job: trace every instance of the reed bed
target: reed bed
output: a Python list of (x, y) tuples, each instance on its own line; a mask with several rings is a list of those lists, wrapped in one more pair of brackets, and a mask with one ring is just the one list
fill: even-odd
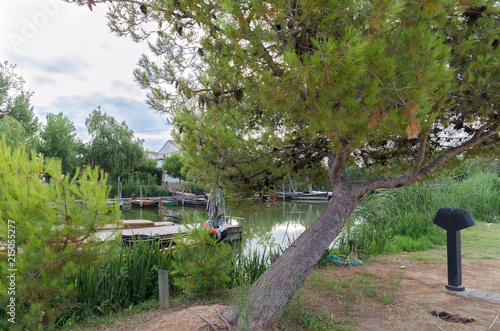
[[(178, 286), (179, 282), (178, 277), (184, 277), (182, 273), (175, 272), (172, 254), (176, 248), (172, 245), (167, 246), (158, 242), (149, 242), (138, 239), (127, 245), (121, 246), (115, 257), (110, 260), (101, 268), (90, 268), (68, 277), (68, 283), (74, 284), (77, 292), (76, 299), (71, 308), (64, 312), (55, 325), (62, 326), (95, 315), (103, 315), (136, 305), (149, 300), (158, 300), (158, 270), (169, 270), (169, 282), (170, 298), (184, 298), (185, 294), (182, 288)], [(228, 256), (227, 270), (230, 280), (225, 286), (229, 288), (251, 284), (258, 279), (271, 263), (270, 254), (260, 254), (256, 251), (246, 255), (242, 254), (241, 250), (233, 249)], [(202, 297), (204, 293), (193, 293)], [(190, 261), (180, 261), (186, 263)]]
[(257, 250), (252, 250), (246, 254), (240, 249), (233, 252), (230, 274), (232, 281), (231, 287), (253, 284), (267, 269), (272, 263), (272, 254), (266, 250), (262, 254)]
[(358, 256), (366, 257), (389, 252), (414, 251), (426, 250), (446, 243), (445, 231), (435, 225), (431, 222), (439, 208), (459, 208), (468, 210), (476, 222), (496, 222), (500, 214), (500, 179), (497, 174), (483, 171), (475, 171), (459, 178), (446, 178), (436, 179), (392, 190), (381, 190), (364, 197), (347, 222), (344, 231), (337, 241), (337, 254), (347, 256), (349, 252), (349, 239), (355, 239), (357, 243)]
[(169, 270), (171, 265), (170, 246), (166, 247), (158, 242), (147, 242), (140, 240), (136, 240), (130, 244), (121, 246), (115, 257), (110, 260), (102, 267), (83, 270), (76, 274), (68, 277), (68, 282), (73, 283), (77, 292), (76, 302), (71, 309), (62, 316), (62, 321), (71, 316), (80, 318), (96, 314), (104, 314), (137, 304), (144, 301), (158, 297), (158, 270)]

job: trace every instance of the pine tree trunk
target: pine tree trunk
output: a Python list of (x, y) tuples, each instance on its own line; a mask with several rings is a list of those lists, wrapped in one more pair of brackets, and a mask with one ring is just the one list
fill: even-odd
[(294, 294), (300, 287), (309, 275), (323, 254), (341, 231), (348, 217), (357, 205), (357, 197), (353, 195), (347, 185), (340, 185), (334, 188), (333, 195), (323, 213), (313, 225), (300, 235), (295, 241), (261, 277), (253, 286), (248, 294), (235, 306), (224, 312), (225, 317), (236, 322), (240, 326), (255, 329), (267, 328), (274, 323)]

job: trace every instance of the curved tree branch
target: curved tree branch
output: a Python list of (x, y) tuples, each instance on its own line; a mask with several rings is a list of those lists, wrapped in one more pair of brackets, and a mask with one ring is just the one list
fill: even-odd
[(425, 156), (427, 140), (428, 140), (431, 130), (430, 128), (420, 133), (419, 139), (419, 143), (417, 155), (411, 170), (409, 174), (416, 174), (418, 171), (423, 161)]
[(341, 151), (335, 155), (331, 154), (329, 156), (328, 164), (330, 168), (328, 172), (328, 176), (333, 184), (337, 180), (342, 169), (344, 169), (345, 164), (352, 151), (351, 149), (350, 142), (343, 145), (343, 147)]
[(429, 175), (444, 163), (459, 153), (478, 145), (486, 139), (500, 133), (500, 122), (496, 121), (490, 121), (477, 130), (473, 137), (467, 141), (457, 146), (448, 148), (446, 151), (425, 167), (415, 172), (414, 170), (421, 164), (422, 160), (418, 161), (424, 151), (422, 151), (422, 147), (420, 147), (412, 170), (406, 175), (400, 177), (390, 178), (379, 178), (363, 183), (364, 184), (353, 185), (353, 190), (356, 195), (360, 196), (374, 189), (387, 188), (396, 188), (414, 183)]
[(298, 149), (302, 151), (304, 150), (308, 150), (319, 153), (322, 157), (327, 157), (331, 156), (331, 154), (320, 148), (313, 146), (303, 145), (287, 144), (289, 145), (284, 145), (273, 149), (255, 157), (250, 159), (236, 162), (235, 164), (246, 164), (251, 163), (265, 156), (284, 150), (294, 148)]

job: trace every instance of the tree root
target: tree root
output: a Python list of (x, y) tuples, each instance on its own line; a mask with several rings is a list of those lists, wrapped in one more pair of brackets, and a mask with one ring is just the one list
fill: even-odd
[(231, 327), (229, 322), (223, 317), (221, 312), (218, 310), (216, 310), (217, 313), (220, 318), (224, 321), (227, 326), (228, 330), (231, 331)]
[(221, 313), (217, 309), (217, 313), (222, 320), (224, 321), (225, 325), (223, 325), (215, 323), (210, 322), (208, 319), (198, 314), (195, 315), (202, 319), (205, 323), (201, 324), (193, 331), (197, 331), (207, 326), (211, 330), (215, 331), (224, 330), (231, 330), (231, 327), (228, 321), (223, 317)]

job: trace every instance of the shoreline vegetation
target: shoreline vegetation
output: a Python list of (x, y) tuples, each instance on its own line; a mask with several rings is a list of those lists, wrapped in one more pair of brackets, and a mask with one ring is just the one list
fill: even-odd
[[(246, 257), (236, 250), (231, 251), (213, 242), (207, 242), (194, 252), (187, 248), (183, 255), (189, 259), (182, 262), (176, 262), (177, 269), (172, 269), (171, 247), (162, 248), (158, 244), (138, 242), (131, 247), (122, 247), (118, 255), (104, 267), (95, 269), (73, 276), (72, 281), (78, 279), (80, 295), (78, 305), (64, 314), (55, 326), (65, 329), (103, 322), (108, 323), (114, 319), (110, 316), (143, 311), (157, 307), (157, 270), (172, 270), (172, 275), (169, 280), (173, 306), (188, 305), (196, 302), (207, 303), (225, 302), (236, 292), (242, 292), (257, 279), (271, 263), (271, 255), (279, 252), (252, 253)], [(437, 179), (393, 190), (385, 190), (365, 197), (351, 217), (342, 235), (337, 239), (339, 247), (328, 252), (340, 256), (347, 257), (349, 252), (349, 239), (356, 239), (359, 258), (369, 261), (379, 255), (422, 251), (445, 248), (446, 240), (445, 231), (431, 223), (436, 211), (443, 207), (468, 209), (473, 216), (477, 226), (464, 232), (464, 256), (488, 258), (500, 257), (500, 251), (491, 247), (492, 237), (496, 232), (484, 234), (484, 224), (500, 222), (500, 178), (495, 172), (473, 171), (466, 175), (456, 178)], [(207, 287), (182, 284), (180, 280), (190, 273), (199, 279), (205, 270), (211, 269), (222, 261), (210, 261), (206, 256), (213, 256), (218, 249), (230, 257), (225, 267), (228, 277), (213, 274), (206, 284), (217, 284), (217, 290)], [(302, 318), (311, 319), (293, 300), (280, 321), (282, 326), (293, 323), (285, 319), (295, 319), (300, 314)], [(384, 294), (384, 301), (391, 303), (398, 282), (396, 274), (390, 291)], [(190, 240), (203, 241), (208, 239), (197, 232)], [(182, 268), (190, 259), (198, 261), (197, 265), (189, 268)], [(359, 295), (371, 296), (369, 287), (366, 293), (353, 295), (352, 301)], [(369, 279), (360, 278), (359, 282), (370, 283)], [(475, 250), (487, 251), (484, 257)], [(353, 283), (348, 286), (359, 287), (363, 285)], [(344, 304), (349, 310), (349, 299)], [(366, 221), (354, 223), (360, 219)], [(320, 317), (317, 323), (322, 323)]]
[[(199, 303), (208, 304), (219, 303), (230, 304), (237, 297), (241, 297), (249, 287), (272, 264), (272, 257), (280, 251), (260, 253), (256, 250), (246, 255), (226, 244), (213, 241), (203, 232), (194, 231), (183, 241), (178, 241), (176, 246), (163, 246), (156, 242), (135, 241), (130, 245), (122, 245), (114, 256), (102, 267), (86, 268), (77, 273), (67, 277), (68, 284), (75, 284), (74, 295), (64, 305), (68, 307), (48, 329), (78, 329), (101, 324), (107, 325), (127, 315), (151, 310), (158, 307), (158, 270), (169, 270), (169, 281), (171, 304), (174, 308)], [(336, 248), (327, 252), (345, 258), (349, 253), (349, 239), (356, 239), (358, 257), (366, 262), (385, 254), (414, 252), (435, 249), (443, 250), (446, 243), (445, 231), (431, 223), (438, 208), (465, 208), (472, 214), (477, 226), (465, 231), (463, 236), (464, 256), (474, 258), (500, 258), (500, 249), (490, 245), (498, 231), (485, 233), (485, 224), (500, 222), (500, 179), (497, 173), (477, 170), (457, 178), (436, 179), (394, 190), (384, 190), (364, 197), (348, 221), (345, 229), (338, 238)], [(328, 316), (307, 313), (293, 298), (276, 327), (286, 329), (293, 329), (302, 323), (313, 323), (318, 330), (331, 328)], [(348, 312), (351, 305), (361, 296), (371, 297), (374, 291), (370, 278), (362, 277), (339, 286), (345, 293), (344, 307)], [(389, 304), (394, 301), (394, 291), (398, 288), (398, 277), (396, 273), (392, 282), (380, 300)], [(350, 326), (338, 326), (337, 330), (351, 330)], [(356, 289), (351, 295), (345, 288)], [(321, 282), (312, 275), (314, 283)]]

